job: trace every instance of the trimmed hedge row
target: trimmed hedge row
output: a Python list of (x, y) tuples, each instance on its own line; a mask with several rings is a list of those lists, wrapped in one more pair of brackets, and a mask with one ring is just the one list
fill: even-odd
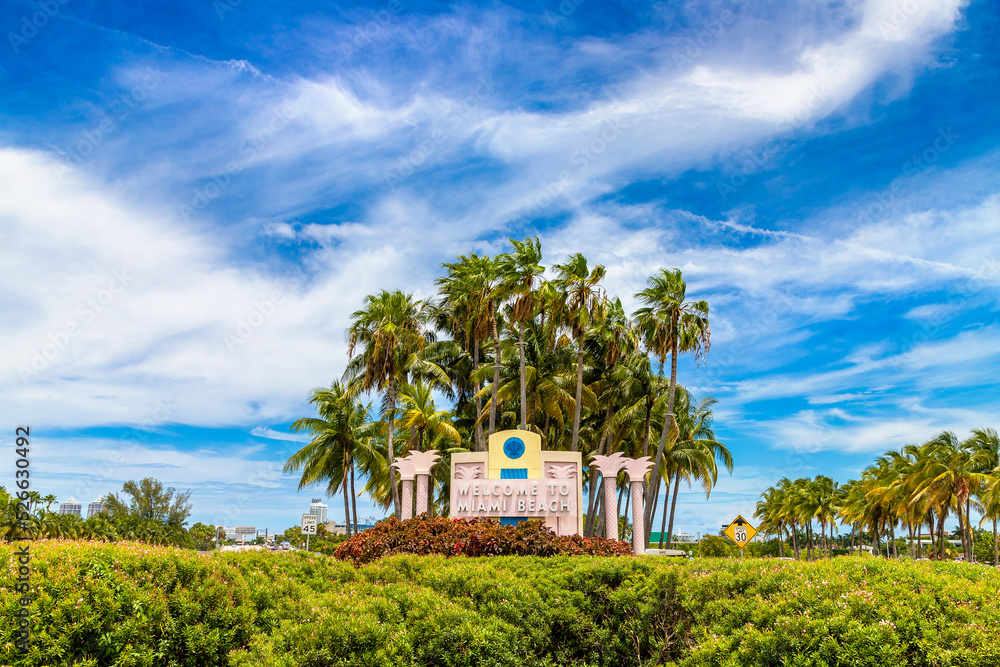
[[(551, 557), (450, 558), (442, 556), (395, 556), (359, 567), (314, 554), (258, 552), (199, 556), (181, 550), (135, 545), (64, 542), (33, 543), (33, 636), (31, 653), (21, 657), (12, 644), (12, 624), (0, 624), (0, 665), (233, 665), (237, 667), (325, 667), (331, 665), (553, 666), (558, 665), (947, 665), (1000, 665), (1000, 573), (992, 568), (959, 563), (909, 563), (851, 556), (817, 563), (770, 560), (697, 560), (689, 563), (651, 558)], [(16, 563), (0, 573), (0, 612), (13, 619), (19, 596), (12, 590)], [(0, 552), (12, 563), (13, 546), (1, 545)]]
[(399, 521), (392, 517), (342, 543), (332, 554), (338, 560), (350, 560), (357, 566), (386, 556), (399, 554), (459, 556), (473, 557), (507, 555), (532, 556), (578, 555), (612, 556), (632, 554), (631, 546), (623, 542), (601, 538), (586, 538), (579, 536), (558, 536), (538, 520), (523, 521), (514, 525), (503, 525), (492, 519), (451, 519), (424, 514), (405, 521)]

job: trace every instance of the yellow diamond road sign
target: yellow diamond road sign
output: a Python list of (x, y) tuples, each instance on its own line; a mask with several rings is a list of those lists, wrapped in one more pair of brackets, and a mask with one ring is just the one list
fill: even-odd
[(724, 534), (736, 543), (742, 549), (757, 534), (757, 530), (748, 522), (742, 516), (738, 515), (734, 521), (724, 530)]

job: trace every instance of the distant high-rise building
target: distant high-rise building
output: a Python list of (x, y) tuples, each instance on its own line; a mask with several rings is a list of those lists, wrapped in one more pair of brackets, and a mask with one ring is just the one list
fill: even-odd
[(82, 509), (81, 503), (71, 496), (68, 500), (60, 505), (59, 512), (60, 515), (71, 515), (80, 516)]
[(318, 498), (313, 498), (310, 506), (309, 513), (318, 515), (318, 523), (326, 523), (328, 519), (328, 506), (322, 502), (322, 499)]
[(105, 506), (102, 499), (98, 499), (89, 503), (87, 513), (87, 518), (89, 518), (104, 511)]

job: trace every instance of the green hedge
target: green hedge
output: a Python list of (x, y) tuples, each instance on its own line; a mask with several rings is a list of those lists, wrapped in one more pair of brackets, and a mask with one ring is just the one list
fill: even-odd
[[(359, 567), (315, 554), (251, 552), (201, 556), (181, 550), (133, 544), (33, 542), (33, 636), (31, 653), (20, 657), (13, 645), (13, 624), (0, 624), (0, 665), (232, 665), (242, 667), (357, 665), (685, 665), (1000, 665), (1000, 571), (961, 563), (897, 562), (855, 556), (814, 563), (761, 559), (680, 561), (672, 559), (580, 556), (475, 558), (432, 556), (395, 556)], [(1, 545), (9, 564), (0, 578), (0, 609), (7, 620), (13, 618), (18, 604), (13, 546)]]

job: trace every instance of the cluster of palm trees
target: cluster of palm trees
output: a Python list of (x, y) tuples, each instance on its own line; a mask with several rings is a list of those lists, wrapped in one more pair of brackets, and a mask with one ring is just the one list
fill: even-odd
[(19, 520), (17, 510), (18, 500), (0, 487), (0, 538), (6, 541), (17, 539), (76, 539), (114, 542), (123, 540), (138, 541), (160, 545), (185, 545), (188, 541), (187, 531), (182, 526), (170, 524), (155, 520), (129, 516), (112, 516), (102, 511), (84, 520), (79, 515), (61, 514), (50, 509), (57, 499), (54, 495), (41, 496), (38, 492), (29, 492), (29, 498), (23, 503), (29, 517), (23, 522)]
[(798, 557), (803, 540), (807, 543), (807, 557), (813, 558), (813, 525), (818, 522), (825, 547), (827, 527), (831, 533), (838, 522), (850, 527), (852, 549), (857, 535), (863, 532), (871, 536), (873, 552), (880, 550), (880, 538), (887, 537), (886, 550), (899, 557), (895, 531), (905, 529), (910, 557), (924, 556), (925, 527), (928, 540), (926, 555), (940, 560), (947, 555), (945, 522), (951, 517), (956, 518), (963, 559), (973, 561), (973, 507), (980, 513), (982, 523), (992, 520), (994, 565), (1000, 560), (997, 527), (1000, 511), (1000, 439), (995, 429), (974, 429), (968, 439), (961, 439), (949, 430), (921, 444), (905, 446), (885, 453), (863, 471), (860, 479), (838, 485), (827, 477), (794, 480), (782, 479), (776, 487), (767, 488), (757, 506), (757, 515), (763, 520), (762, 528), (768, 532), (790, 539)]
[[(312, 441), (288, 460), (285, 470), (301, 471), (300, 488), (325, 481), (331, 495), (344, 490), (348, 530), (357, 525), (355, 476), (365, 477), (364, 492), (399, 516), (400, 493), (390, 467), (396, 458), (412, 450), (485, 451), (489, 434), (514, 427), (539, 432), (545, 448), (583, 452), (584, 457), (615, 452), (655, 458), (646, 491), (644, 513), (647, 536), (662, 496), (661, 524), (670, 519), (670, 533), (680, 484), (700, 484), (708, 494), (717, 480), (719, 462), (732, 471), (732, 458), (726, 447), (714, 438), (711, 398), (693, 399), (677, 381), (677, 357), (687, 352), (700, 359), (711, 345), (707, 302), (686, 300), (686, 286), (679, 269), (660, 270), (635, 297), (642, 306), (629, 318), (620, 300), (609, 296), (602, 285), (606, 270), (577, 253), (545, 272), (539, 239), (511, 240), (512, 251), (493, 257), (472, 253), (445, 264), (434, 296), (420, 301), (401, 291), (384, 291), (367, 297), (362, 308), (353, 313), (348, 335), (349, 361), (342, 380), (312, 394), (319, 417), (296, 420), (291, 430), (313, 434)], [(587, 535), (600, 533), (601, 482), (595, 468), (584, 480), (588, 501)], [(436, 467), (432, 493), (435, 512), (448, 512), (448, 456)], [(379, 405), (375, 411), (359, 396), (377, 394)], [(449, 411), (436, 408), (435, 395), (449, 403)], [(619, 500), (628, 484), (619, 478)], [(673, 492), (669, 510), (665, 500)]]

